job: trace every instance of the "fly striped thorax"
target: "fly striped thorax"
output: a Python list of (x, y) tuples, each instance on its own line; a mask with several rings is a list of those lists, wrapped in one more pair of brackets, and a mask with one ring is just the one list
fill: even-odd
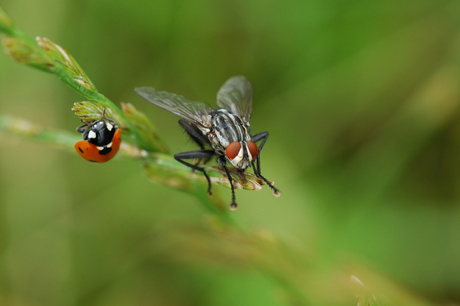
[(239, 117), (235, 115), (230, 113), (224, 109), (219, 109), (214, 113), (212, 118), (211, 125), (212, 134), (210, 138), (211, 143), (214, 150), (219, 151), (224, 154), (225, 150), (230, 143), (238, 141), (246, 141), (250, 140), (250, 136), (247, 128)]
[(251, 140), (248, 129), (248, 125), (243, 122), (240, 117), (227, 111), (226, 109), (218, 109), (213, 115), (211, 123), (211, 127), (212, 133), (208, 134), (209, 139), (211, 142), (213, 149), (222, 155), (224, 155), (227, 147), (232, 143), (236, 142), (240, 143), (240, 147), (241, 151), (235, 160), (228, 159), (237, 169), (246, 169), (250, 164), (252, 157), (248, 151), (246, 142)]

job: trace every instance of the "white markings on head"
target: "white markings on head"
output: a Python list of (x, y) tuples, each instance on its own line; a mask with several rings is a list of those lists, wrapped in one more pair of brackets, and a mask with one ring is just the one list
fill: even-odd
[(97, 135), (96, 134), (94, 131), (90, 130), (88, 134), (88, 138), (91, 139), (95, 138), (93, 139), (95, 139)]
[[(247, 143), (243, 142), (240, 142), (241, 146), (237, 156), (235, 156), (235, 158), (231, 160), (229, 158), (230, 163), (236, 168), (241, 169), (246, 169), (250, 164), (250, 163), (253, 159), (249, 150), (247, 146)], [(246, 147), (247, 157), (248, 158), (244, 159), (244, 151), (243, 146), (245, 146)]]
[(230, 161), (233, 166), (238, 167), (237, 164), (240, 163), (243, 158), (244, 154), (243, 147), (241, 146), (237, 156), (236, 156), (232, 159)]
[(100, 152), (101, 151), (106, 147), (102, 146), (97, 146), (97, 148)]
[(113, 129), (113, 125), (111, 123), (107, 122), (106, 121), (106, 126), (109, 132), (110, 131)]
[(111, 148), (112, 144), (112, 142), (111, 142), (107, 145), (106, 146), (107, 148)]

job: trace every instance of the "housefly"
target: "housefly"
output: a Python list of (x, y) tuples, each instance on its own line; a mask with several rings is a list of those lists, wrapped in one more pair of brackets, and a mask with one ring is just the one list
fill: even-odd
[[(211, 195), (211, 181), (204, 168), (200, 167), (199, 163), (193, 164), (184, 160), (197, 159), (205, 163), (210, 160), (213, 156), (217, 156), (217, 164), (224, 168), (231, 186), (232, 194), (232, 200), (230, 207), (233, 211), (238, 207), (235, 198), (234, 185), (227, 166), (227, 161), (236, 169), (239, 175), (243, 177), (244, 172), (249, 166), (253, 167), (255, 175), (267, 183), (273, 191), (276, 196), (280, 195), (280, 191), (261, 174), (260, 161), (260, 153), (269, 135), (268, 131), (251, 136), (249, 132), (249, 123), (252, 111), (252, 104), (253, 92), (251, 83), (244, 76), (235, 76), (226, 81), (217, 94), (217, 110), (211, 108), (204, 103), (189, 100), (182, 96), (163, 91), (158, 91), (150, 87), (142, 87), (134, 89), (143, 99), (180, 117), (179, 123), (185, 130), (194, 142), (199, 146), (201, 150), (178, 153), (174, 156), (177, 161), (195, 170), (202, 172), (208, 181), (208, 194)], [(255, 142), (262, 141), (258, 147)]]

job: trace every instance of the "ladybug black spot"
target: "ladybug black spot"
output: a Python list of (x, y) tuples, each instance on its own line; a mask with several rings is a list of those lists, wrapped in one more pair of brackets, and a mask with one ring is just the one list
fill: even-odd
[(100, 155), (104, 155), (109, 154), (112, 150), (112, 148), (106, 147), (103, 148), (103, 149), (99, 151), (99, 152)]
[(84, 152), (79, 146), (78, 149), (81, 153), (85, 153)]

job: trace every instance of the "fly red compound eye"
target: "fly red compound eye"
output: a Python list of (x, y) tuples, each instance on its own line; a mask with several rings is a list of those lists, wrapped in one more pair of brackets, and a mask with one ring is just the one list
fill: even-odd
[(238, 155), (241, 148), (241, 144), (238, 142), (233, 142), (229, 144), (226, 149), (226, 156), (231, 160), (232, 160)]
[(253, 142), (252, 141), (248, 141), (247, 144), (249, 151), (252, 157), (252, 159), (256, 158), (258, 151), (257, 145)]
[[(208, 195), (211, 195), (211, 180), (203, 166), (213, 157), (217, 157), (217, 164), (224, 170), (230, 184), (232, 199), (230, 206), (232, 210), (236, 209), (235, 189), (240, 187), (232, 177), (226, 163), (234, 167), (242, 180), (246, 169), (252, 166), (255, 175), (272, 189), (275, 196), (280, 196), (280, 191), (260, 173), (260, 153), (264, 143), (268, 140), (269, 132), (264, 132), (251, 136), (249, 129), (253, 106), (253, 91), (251, 83), (244, 76), (236, 76), (227, 80), (217, 94), (217, 101), (218, 109), (214, 109), (205, 103), (190, 100), (180, 95), (163, 91), (158, 91), (150, 87), (144, 87), (136, 88), (136, 92), (145, 100), (181, 118), (179, 123), (194, 142), (199, 146), (200, 150), (178, 153), (173, 156), (179, 162), (195, 171), (200, 171), (205, 177), (208, 183)], [(260, 149), (255, 144), (262, 140)], [(187, 160), (198, 160), (198, 162), (191, 162)], [(257, 158), (257, 162), (253, 161)]]

